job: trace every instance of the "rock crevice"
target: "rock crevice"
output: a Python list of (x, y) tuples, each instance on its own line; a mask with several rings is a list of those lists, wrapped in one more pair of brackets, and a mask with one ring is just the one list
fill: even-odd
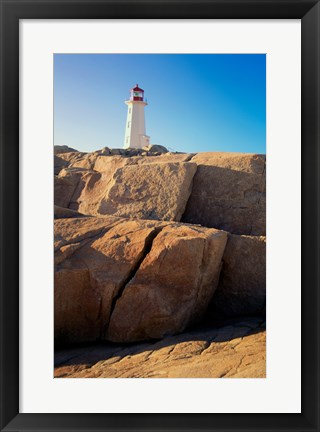
[(159, 234), (164, 227), (156, 227), (145, 239), (145, 244), (142, 252), (141, 257), (132, 268), (128, 275), (119, 288), (117, 295), (113, 298), (111, 306), (110, 320), (112, 319), (112, 315), (118, 301), (121, 297), (126, 287), (135, 276), (141, 265), (144, 260), (151, 250), (153, 242), (158, 234)]
[[(58, 342), (82, 342), (106, 338), (110, 340), (129, 342), (151, 338), (158, 339), (164, 335), (179, 332), (200, 318), (210, 302), (218, 284), (221, 262), (228, 234), (218, 230), (185, 225), (178, 223), (123, 219), (110, 217), (98, 218), (91, 217), (78, 219), (62, 219), (55, 222), (55, 232), (57, 240), (55, 286), (55, 317), (56, 337)], [(72, 229), (78, 227), (77, 232), (72, 234)]]

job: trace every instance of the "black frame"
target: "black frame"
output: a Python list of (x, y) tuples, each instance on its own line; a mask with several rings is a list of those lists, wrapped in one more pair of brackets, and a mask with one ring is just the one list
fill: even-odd
[[(320, 0), (173, 0), (166, 2), (155, 0), (63, 0), (0, 0), (1, 22), (1, 125), (0, 226), (1, 238), (0, 259), (1, 295), (0, 299), (1, 315), (1, 391), (0, 395), (1, 407), (0, 427), (4, 431), (76, 431), (132, 431), (202, 431), (248, 430), (253, 431), (319, 431), (320, 404), (319, 395), (319, 274), (318, 270), (319, 264), (319, 124), (320, 114), (319, 83), (320, 47), (319, 41), (320, 17)], [(19, 196), (19, 67), (19, 19), (99, 19), (104, 18), (158, 18), (225, 18), (302, 19), (302, 288), (302, 414), (49, 414), (19, 414)]]

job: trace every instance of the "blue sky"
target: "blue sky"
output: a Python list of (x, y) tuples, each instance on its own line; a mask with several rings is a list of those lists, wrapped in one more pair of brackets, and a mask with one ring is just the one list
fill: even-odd
[(143, 88), (149, 105), (145, 108), (146, 132), (150, 135), (152, 144), (160, 144), (174, 151), (194, 152), (217, 151), (260, 153), (266, 153), (266, 56), (262, 54), (88, 54), (54, 54), (54, 145), (67, 145), (82, 151), (92, 151), (104, 147), (123, 148), (127, 107), (123, 101), (128, 98), (130, 88), (137, 83)]

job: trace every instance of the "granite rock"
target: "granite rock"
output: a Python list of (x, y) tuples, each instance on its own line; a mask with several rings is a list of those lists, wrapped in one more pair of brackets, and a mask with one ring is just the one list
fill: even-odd
[(192, 192), (181, 221), (189, 223), (198, 224), (209, 227), (214, 227), (228, 231), (235, 234), (266, 235), (266, 187), (265, 156), (253, 154), (229, 153), (198, 153), (190, 161), (197, 164), (197, 171), (194, 177)]

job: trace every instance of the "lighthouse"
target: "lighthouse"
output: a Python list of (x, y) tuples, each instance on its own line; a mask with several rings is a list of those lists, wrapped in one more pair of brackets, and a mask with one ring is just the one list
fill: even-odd
[(147, 103), (144, 99), (144, 89), (139, 88), (138, 84), (130, 90), (130, 99), (125, 101), (126, 105), (128, 106), (126, 126), (125, 129), (125, 135), (124, 148), (142, 148), (150, 144), (150, 137), (146, 135), (145, 122), (145, 118), (144, 109)]

